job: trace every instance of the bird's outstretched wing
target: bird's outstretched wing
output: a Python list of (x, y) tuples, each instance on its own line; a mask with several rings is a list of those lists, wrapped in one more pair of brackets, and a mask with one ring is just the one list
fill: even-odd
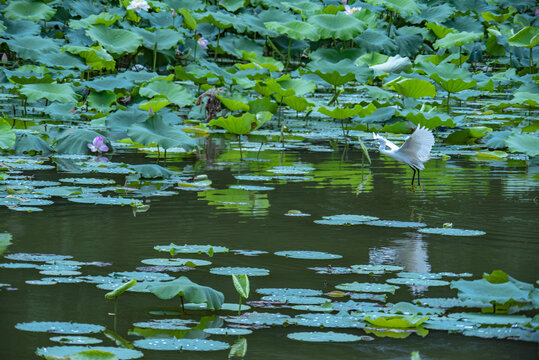
[(430, 157), (430, 153), (431, 149), (435, 142), (434, 137), (431, 131), (424, 127), (418, 126), (412, 135), (408, 137), (400, 148), (398, 153), (406, 154), (411, 158), (415, 158), (422, 162), (427, 161)]
[(386, 146), (395, 151), (399, 149), (399, 147), (390, 141), (383, 137), (377, 134), (373, 133), (373, 139), (376, 140), (380, 140), (384, 142)]

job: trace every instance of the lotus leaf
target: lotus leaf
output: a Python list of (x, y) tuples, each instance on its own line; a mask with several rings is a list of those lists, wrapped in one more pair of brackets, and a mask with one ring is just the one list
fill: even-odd
[(308, 296), (283, 295), (268, 295), (262, 297), (261, 300), (265, 301), (281, 303), (286, 304), (308, 304), (312, 305), (319, 304), (325, 304), (328, 300), (327, 298)]
[(195, 147), (196, 147), (196, 142), (184, 132), (165, 123), (160, 115), (153, 115), (143, 122), (132, 124), (127, 130), (128, 137), (129, 135), (132, 140), (147, 146), (154, 143), (166, 150), (173, 147), (182, 147), (189, 151)]
[(446, 311), (441, 309), (436, 309), (414, 305), (406, 302), (399, 302), (391, 307), (390, 312), (393, 313), (397, 313), (407, 315), (421, 315), (438, 314), (442, 314)]
[(527, 26), (522, 28), (519, 32), (512, 36), (507, 39), (509, 45), (519, 47), (532, 48), (539, 45), (539, 28), (532, 26)]
[(282, 325), (289, 322), (291, 319), (291, 317), (287, 315), (276, 313), (265, 313), (252, 312), (248, 313), (245, 313), (240, 316), (227, 317), (226, 321), (231, 323), (245, 325)]
[(322, 291), (318, 290), (308, 289), (284, 288), (260, 288), (255, 290), (256, 292), (263, 295), (271, 295), (294, 296), (308, 296), (310, 297), (322, 295)]
[(341, 215), (324, 216), (322, 220), (315, 220), (314, 222), (318, 224), (331, 225), (356, 225), (364, 223), (368, 221), (377, 220), (379, 219), (373, 216), (359, 215), (353, 215), (343, 214)]
[(206, 266), (211, 264), (210, 261), (195, 259), (172, 258), (168, 259), (164, 258), (158, 258), (154, 259), (145, 259), (140, 262), (148, 265), (161, 266), (188, 266), (192, 267), (201, 266)]
[(524, 134), (513, 134), (506, 138), (504, 141), (508, 148), (512, 152), (521, 152), (531, 157), (539, 155), (539, 137), (536, 135), (522, 133)]
[(317, 27), (309, 23), (300, 21), (293, 21), (288, 23), (272, 22), (268, 22), (264, 23), (264, 24), (268, 30), (275, 30), (281, 34), (285, 34), (291, 38), (298, 40), (302, 40), (307, 39), (313, 41), (317, 41), (321, 38)]
[[(54, 148), (56, 152), (64, 154), (90, 154), (92, 153), (88, 147), (88, 144), (91, 144), (95, 137), (101, 136), (102, 135), (92, 130), (82, 129), (69, 129), (64, 132), (54, 143)], [(111, 150), (112, 146), (106, 138), (104, 141)]]
[(403, 16), (407, 16), (415, 14), (420, 14), (421, 10), (415, 0), (367, 0), (366, 2), (372, 5), (381, 5)]
[(13, 130), (12, 131), (12, 127), (7, 121), (0, 117), (0, 149), (7, 149), (13, 147), (16, 141), (16, 136)]
[(381, 293), (388, 292), (394, 294), (395, 290), (400, 287), (392, 285), (385, 284), (369, 283), (364, 283), (354, 282), (352, 283), (347, 283), (341, 284), (336, 286), (337, 289), (345, 291), (364, 292), (377, 293)]
[(385, 73), (399, 73), (407, 69), (413, 65), (408, 57), (402, 57), (399, 55), (388, 58), (386, 62), (370, 66), (371, 69)]
[(180, 107), (184, 107), (193, 104), (195, 99), (187, 89), (180, 85), (164, 79), (159, 79), (157, 80), (151, 81), (145, 86), (140, 88), (140, 95), (149, 98), (156, 96), (165, 96), (170, 102), (175, 104)]
[(451, 281), (451, 287), (459, 291), (458, 295), (459, 299), (466, 300), (471, 300), (483, 303), (487, 303), (506, 304), (510, 302), (522, 303), (531, 302), (530, 291), (521, 289), (512, 282), (494, 284), (485, 279), (471, 281), (463, 280)]
[(100, 46), (94, 47), (88, 47), (80, 46), (68, 45), (64, 46), (62, 50), (74, 54), (78, 55), (85, 59), (87, 65), (91, 67), (92, 69), (97, 70), (105, 69), (106, 70), (114, 70), (116, 65), (113, 57), (104, 49)]
[(434, 49), (443, 48), (449, 48), (460, 47), (465, 44), (477, 41), (482, 37), (481, 33), (462, 31), (464, 32), (452, 32), (448, 34), (434, 43)]
[(366, 317), (365, 320), (372, 324), (376, 326), (388, 328), (414, 328), (419, 326), (429, 319), (428, 317), (420, 317), (416, 315), (397, 315), (395, 316), (380, 316)]
[(194, 351), (216, 351), (228, 349), (230, 347), (228, 343), (213, 340), (193, 339), (162, 338), (153, 338), (149, 337), (149, 338), (134, 341), (134, 345), (139, 348), (153, 350), (171, 350)]
[(161, 282), (157, 284), (148, 286), (148, 289), (159, 298), (164, 300), (171, 299), (177, 296), (181, 296), (186, 301), (196, 303), (206, 303), (209, 309), (214, 310), (220, 309), (224, 301), (224, 294), (209, 287), (199, 285), (191, 281), (186, 277), (182, 276), (174, 280), (166, 282)]
[(239, 275), (235, 274), (232, 274), (233, 283), (236, 290), (240, 295), (242, 297), (246, 299), (249, 297), (250, 287), (250, 285), (248, 277), (246, 274)]
[(112, 91), (104, 91), (100, 92), (93, 92), (87, 97), (87, 101), (88, 107), (94, 109), (99, 112), (106, 113), (110, 112), (113, 108), (112, 104), (113, 105), (116, 101), (116, 94)]
[(343, 13), (338, 13), (336, 14), (326, 14), (314, 15), (309, 17), (309, 23), (316, 27), (319, 35), (321, 39), (339, 39), (344, 41), (353, 39), (364, 31), (367, 25), (364, 22), (353, 16), (349, 16)]
[(341, 255), (326, 253), (327, 252), (311, 251), (280, 251), (275, 253), (275, 255), (298, 259), (317, 259), (324, 260), (335, 259), (339, 259), (343, 257)]
[(391, 54), (396, 52), (398, 48), (395, 41), (387, 36), (382, 30), (368, 29), (365, 31), (355, 39), (355, 41), (360, 49), (365, 53), (370, 53), (377, 52), (382, 53)]
[(377, 226), (385, 227), (406, 228), (419, 228), (427, 226), (426, 224), (417, 222), (392, 221), (390, 220), (375, 220), (373, 221), (369, 221), (365, 223), (366, 225)]
[(262, 268), (237, 267), (218, 267), (216, 268), (211, 268), (209, 273), (220, 275), (226, 275), (228, 276), (233, 275), (237, 275), (258, 276), (265, 276), (269, 275), (270, 271), (266, 269)]
[[(58, 357), (56, 358), (70, 357), (79, 353), (89, 351), (99, 351), (104, 352), (111, 353), (121, 360), (136, 359), (142, 357), (143, 353), (139, 351), (131, 349), (118, 347), (98, 346), (93, 347), (83, 346), (57, 346), (55, 347), (47, 347), (39, 348), (35, 351), (37, 355), (45, 358), (50, 357)], [(113, 359), (107, 358), (105, 360), (111, 360)]]
[(537, 331), (532, 331), (527, 329), (519, 328), (509, 328), (487, 327), (483, 327), (478, 329), (467, 329), (462, 332), (463, 335), (468, 336), (472, 336), (484, 338), (505, 339), (509, 339), (535, 342), (535, 343), (539, 342), (539, 338)]
[(102, 340), (95, 338), (83, 336), (56, 336), (49, 339), (52, 341), (58, 342), (63, 344), (74, 345), (85, 345), (101, 343), (103, 341)]
[(129, 166), (142, 178), (149, 179), (163, 178), (166, 179), (170, 178), (173, 174), (173, 172), (163, 167), (156, 164), (142, 164), (138, 165), (133, 165)]
[(407, 97), (419, 98), (428, 96), (429, 97), (436, 97), (436, 90), (433, 84), (426, 80), (414, 79), (400, 77), (386, 84), (385, 86), (391, 88), (396, 91), (400, 94)]
[(139, 47), (143, 42), (143, 38), (135, 33), (127, 30), (119, 29), (110, 29), (102, 24), (97, 24), (89, 27), (86, 33), (93, 41), (98, 43), (110, 53), (114, 55), (119, 56), (129, 53), (135, 53)]
[(431, 234), (445, 235), (454, 236), (481, 236), (487, 234), (483, 231), (477, 230), (469, 230), (453, 228), (422, 228), (417, 231), (422, 233)]
[(432, 286), (446, 286), (450, 284), (448, 281), (431, 279), (413, 278), (402, 278), (392, 278), (385, 281), (391, 284), (403, 285), (418, 286), (423, 286), (427, 287)]
[(321, 113), (336, 119), (346, 119), (355, 116), (365, 117), (375, 112), (377, 108), (371, 103), (366, 107), (359, 105), (355, 105), (354, 108), (344, 108), (340, 106), (331, 107), (329, 106), (320, 106), (317, 110)]
[(30, 21), (37, 22), (41, 20), (47, 21), (51, 19), (56, 12), (56, 10), (45, 4), (40, 2), (12, 1), (10, 1), (7, 7), (3, 11), (6, 18), (10, 20), (25, 20)]
[(349, 334), (333, 332), (304, 332), (288, 333), (287, 337), (294, 340), (310, 342), (352, 342), (362, 340), (362, 337), (360, 336)]
[(103, 24), (108, 27), (114, 24), (120, 17), (116, 14), (112, 14), (108, 12), (102, 12), (98, 14), (93, 14), (87, 17), (80, 20), (69, 20), (69, 27), (74, 30), (87, 29), (91, 25)]
[(158, 28), (152, 31), (137, 27), (133, 27), (132, 30), (137, 34), (143, 38), (142, 46), (148, 49), (161, 51), (169, 49), (176, 46), (183, 39), (183, 35), (179, 32), (175, 30), (167, 28)]
[(221, 127), (234, 134), (239, 135), (244, 135), (249, 133), (259, 128), (267, 121), (271, 118), (272, 114), (267, 112), (263, 112), (256, 114), (246, 113), (239, 117), (231, 115), (226, 118), (222, 117), (210, 121), (209, 124), (211, 126), (217, 126)]
[(50, 84), (44, 83), (42, 84), (39, 83), (35, 84), (23, 84), (20, 89), (20, 93), (26, 96), (29, 101), (36, 101), (40, 99), (44, 98), (50, 101), (57, 101), (65, 103), (69, 102), (70, 103), (77, 102), (77, 96), (73, 90), (72, 86), (69, 84)]
[(78, 323), (64, 322), (35, 322), (24, 323), (19, 323), (14, 326), (19, 330), (34, 332), (42, 332), (60, 334), (83, 334), (98, 333), (103, 331), (106, 329), (102, 326), (98, 325)]
[(244, 335), (248, 335), (252, 333), (252, 330), (247, 329), (235, 328), (209, 328), (202, 330), (206, 333), (214, 335), (240, 335), (238, 336)]
[(296, 317), (290, 322), (299, 326), (304, 326), (322, 328), (360, 328), (365, 326), (365, 323), (361, 322), (356, 318), (350, 316), (347, 312), (342, 312), (338, 314), (320, 314), (316, 313), (302, 314)]
[(446, 315), (450, 318), (467, 321), (474, 323), (480, 326), (485, 325), (489, 325), (512, 326), (517, 325), (526, 326), (530, 326), (532, 319), (523, 315), (514, 315), (494, 314), (472, 313), (454, 313)]

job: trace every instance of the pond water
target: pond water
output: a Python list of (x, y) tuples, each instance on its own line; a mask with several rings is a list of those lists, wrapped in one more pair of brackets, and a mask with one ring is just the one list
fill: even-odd
[[(142, 266), (141, 260), (168, 256), (153, 249), (157, 245), (179, 244), (226, 246), (231, 252), (215, 254), (211, 258), (204, 254), (189, 254), (183, 257), (212, 261), (211, 265), (184, 272), (170, 273), (174, 277), (185, 275), (198, 284), (209, 286), (224, 293), (226, 302), (236, 303), (238, 298), (230, 277), (209, 273), (211, 267), (249, 267), (269, 269), (270, 276), (250, 276), (251, 292), (248, 301), (260, 300), (259, 288), (300, 288), (333, 291), (336, 285), (354, 282), (382, 283), (395, 275), (341, 274), (318, 274), (310, 267), (345, 267), (362, 264), (402, 265), (405, 272), (434, 273), (443, 272), (470, 273), (468, 280), (481, 278), (482, 273), (500, 269), (519, 280), (534, 284), (537, 279), (539, 246), (538, 173), (520, 160), (481, 162), (472, 156), (443, 160), (439, 155), (428, 162), (421, 178), (424, 192), (410, 192), (411, 169), (371, 151), (372, 165), (361, 168), (361, 151), (352, 147), (344, 155), (342, 145), (332, 150), (326, 140), (316, 144), (328, 151), (290, 150), (284, 152), (273, 150), (258, 151), (254, 143), (243, 164), (238, 164), (237, 153), (216, 139), (213, 158), (203, 162), (193, 158), (167, 164), (184, 170), (185, 175), (207, 174), (215, 190), (191, 191), (169, 188), (177, 195), (149, 197), (150, 210), (134, 216), (131, 207), (79, 204), (55, 197), (53, 205), (43, 207), (45, 211), (29, 213), (0, 208), (1, 232), (12, 233), (13, 242), (4, 254), (23, 253), (66, 254), (78, 261), (99, 261), (113, 264), (106, 267), (85, 266), (80, 269), (83, 275), (106, 275), (112, 272), (133, 271)], [(184, 317), (151, 315), (152, 310), (179, 310), (179, 300), (160, 300), (151, 294), (127, 293), (120, 296), (117, 317), (111, 316), (115, 305), (103, 298), (105, 291), (89, 283), (61, 284), (42, 286), (25, 283), (45, 277), (35, 269), (0, 269), (0, 283), (10, 284), (11, 288), (0, 288), (2, 303), (0, 331), (3, 335), (1, 354), (4, 359), (32, 359), (37, 348), (60, 345), (48, 339), (59, 335), (16, 330), (15, 324), (36, 321), (68, 321), (101, 325), (130, 342), (142, 338), (131, 333), (135, 323), (158, 318), (185, 318), (200, 322), (202, 315), (213, 316), (213, 326), (234, 326), (219, 318), (235, 313), (190, 311)], [(256, 329), (252, 334), (243, 336), (247, 341), (246, 359), (292, 359), (335, 358), (404, 359), (419, 350), (423, 358), (536, 359), (538, 343), (510, 340), (486, 339), (433, 330), (424, 338), (414, 334), (403, 340), (369, 334), (373, 339), (349, 343), (310, 343), (288, 339), (286, 334), (303, 331), (333, 331), (362, 336), (366, 333), (360, 329), (321, 328), (290, 325)], [(454, 228), (486, 231), (484, 236), (450, 236), (422, 233), (413, 228), (360, 225), (345, 226), (316, 224), (315, 220), (338, 214), (368, 215), (387, 220), (424, 223), (429, 227), (442, 227), (444, 223), (452, 223)], [(425, 297), (456, 297), (456, 289), (401, 285), (395, 294), (388, 294), (388, 302), (393, 303)], [(146, 359), (176, 359), (180, 356), (195, 359), (223, 359), (229, 351), (195, 352), (140, 350)], [(296, 259), (272, 254), (283, 250), (307, 250), (342, 255), (339, 259)], [(73, 175), (54, 171), (33, 172), (36, 180), (54, 180)], [(116, 155), (113, 160), (133, 164), (148, 161), (142, 154)], [(234, 344), (239, 337), (198, 333), (189, 334)], [(254, 311), (296, 315), (304, 312), (288, 308), (268, 309), (253, 307)], [(270, 187), (262, 190), (227, 189), (232, 185), (252, 185)], [(246, 256), (232, 252), (237, 249), (266, 251), (258, 256)], [(116, 346), (114, 341), (101, 333), (91, 335), (103, 340), (102, 346)], [(267, 181), (239, 180), (248, 175), (275, 177)], [(298, 210), (311, 216), (284, 216), (291, 210)], [(123, 184), (123, 175), (102, 176)], [(349, 297), (337, 298), (321, 295), (329, 301), (348, 301)]]

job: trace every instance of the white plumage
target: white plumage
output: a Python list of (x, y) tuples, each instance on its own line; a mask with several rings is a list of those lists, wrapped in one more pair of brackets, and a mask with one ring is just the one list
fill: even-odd
[(414, 172), (412, 180), (412, 191), (415, 189), (413, 184), (416, 170), (418, 171), (418, 183), (421, 190), (419, 174), (420, 170), (424, 169), (424, 165), (423, 163), (429, 160), (432, 147), (435, 141), (431, 131), (424, 127), (418, 126), (412, 134), (412, 135), (406, 138), (405, 141), (400, 148), (396, 145), (382, 136), (373, 133), (373, 139), (380, 141), (379, 151), (384, 154), (404, 163), (412, 168)]

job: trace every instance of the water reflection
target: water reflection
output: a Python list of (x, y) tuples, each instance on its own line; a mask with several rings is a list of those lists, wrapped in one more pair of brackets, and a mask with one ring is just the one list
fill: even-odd
[[(406, 272), (427, 273), (431, 271), (431, 265), (429, 259), (427, 248), (427, 244), (423, 239), (424, 234), (416, 232), (410, 232), (405, 234), (407, 237), (403, 239), (394, 240), (390, 246), (369, 249), (369, 263), (375, 265), (398, 265), (403, 266)], [(411, 293), (416, 296), (421, 295), (429, 289), (425, 286), (410, 285)]]

